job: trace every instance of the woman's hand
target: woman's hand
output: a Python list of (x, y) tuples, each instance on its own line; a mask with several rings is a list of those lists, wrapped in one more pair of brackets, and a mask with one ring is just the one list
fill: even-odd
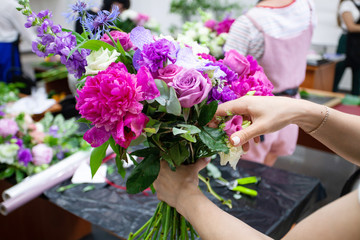
[(198, 188), (199, 181), (198, 176), (199, 171), (205, 167), (210, 161), (210, 158), (204, 158), (198, 160), (195, 164), (187, 165), (183, 165), (176, 167), (176, 171), (172, 171), (166, 161), (161, 161), (161, 166), (160, 171), (158, 177), (154, 183), (154, 186), (156, 190), (158, 199), (165, 202), (169, 205), (177, 209), (179, 208), (179, 203), (183, 197), (185, 198), (189, 195), (187, 194), (202, 193)]
[[(229, 114), (236, 115), (241, 115), (245, 116), (251, 120), (252, 124), (248, 127), (231, 135), (230, 141), (233, 146), (243, 145), (244, 152), (248, 150), (248, 141), (254, 138), (254, 142), (259, 142), (259, 136), (263, 134), (270, 133), (279, 130), (292, 122), (297, 115), (297, 110), (293, 108), (296, 106), (296, 100), (285, 97), (272, 97), (268, 96), (264, 97), (258, 96), (247, 96), (221, 104), (219, 106), (215, 116), (228, 116)], [(216, 121), (215, 119), (209, 126), (216, 126)]]

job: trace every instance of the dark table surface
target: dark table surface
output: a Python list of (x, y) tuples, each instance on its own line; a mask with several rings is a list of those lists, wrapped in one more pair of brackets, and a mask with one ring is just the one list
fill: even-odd
[[(238, 200), (233, 198), (234, 193), (221, 186), (212, 180), (213, 189), (223, 197), (232, 200), (233, 208), (231, 209), (220, 203), (211, 195), (204, 191), (207, 196), (222, 209), (263, 233), (276, 239), (281, 238), (299, 218), (303, 212), (316, 202), (325, 197), (325, 191), (318, 179), (289, 172), (248, 161), (240, 160), (236, 171), (229, 166), (219, 166), (223, 177), (230, 181), (240, 177), (253, 176), (262, 177), (260, 183), (249, 187), (258, 190), (258, 196), (254, 198), (244, 196)], [(125, 190), (116, 188), (107, 184), (96, 184), (94, 191), (82, 192), (86, 185), (82, 184), (60, 193), (56, 191), (60, 186), (70, 184), (69, 180), (45, 192), (45, 196), (52, 202), (70, 212), (123, 238), (127, 238), (128, 234), (135, 231), (145, 223), (152, 215), (158, 202), (155, 195), (142, 193), (134, 195), (127, 194)], [(118, 174), (114, 173), (107, 178), (119, 185), (125, 186), (125, 182)], [(201, 189), (206, 189), (204, 184), (200, 184)], [(201, 173), (206, 176), (206, 170)]]

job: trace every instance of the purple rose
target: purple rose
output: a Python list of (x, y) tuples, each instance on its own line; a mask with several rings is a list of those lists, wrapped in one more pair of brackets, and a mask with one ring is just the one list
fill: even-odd
[(203, 101), (208, 95), (212, 87), (212, 84), (210, 79), (204, 77), (201, 73), (194, 69), (190, 69), (188, 70), (183, 70), (174, 77), (173, 82), (169, 83), (169, 87), (170, 86), (174, 87), (178, 97), (180, 103), (182, 107), (189, 108)]
[(45, 144), (38, 144), (32, 148), (33, 159), (33, 163), (36, 165), (49, 164), (51, 161), (53, 157), (53, 151), (51, 147), (49, 147)]
[(239, 78), (240, 77), (249, 73), (250, 69), (250, 64), (246, 57), (237, 52), (236, 50), (232, 49), (231, 50), (225, 53), (225, 57), (223, 63), (227, 66), (234, 71), (239, 74)]
[[(110, 34), (116, 43), (119, 41), (125, 51), (127, 51), (133, 47), (133, 45), (130, 39), (130, 34), (124, 32), (116, 31), (111, 31)], [(104, 34), (102, 38), (100, 40), (105, 42), (111, 45), (114, 45), (112, 41), (108, 35), (106, 34)]]
[(242, 124), (243, 120), (242, 116), (238, 115), (236, 115), (232, 117), (232, 119), (226, 122), (225, 125), (224, 129), (223, 129), (229, 137), (234, 133), (241, 130), (242, 128)]
[(173, 81), (173, 79), (183, 68), (174, 64), (170, 64), (163, 68), (159, 69), (158, 72), (157, 79), (159, 79), (164, 80), (168, 85), (168, 83)]
[(0, 119), (0, 136), (5, 137), (10, 136), (8, 135), (13, 136), (18, 132), (19, 128), (15, 120), (11, 119)]

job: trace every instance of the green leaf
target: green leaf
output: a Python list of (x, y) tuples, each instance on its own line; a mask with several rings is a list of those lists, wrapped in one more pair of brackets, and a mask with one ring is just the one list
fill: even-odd
[(183, 124), (178, 124), (177, 126), (185, 128), (190, 134), (194, 134), (199, 133), (202, 131), (199, 128), (193, 125)]
[(169, 88), (165, 82), (161, 80), (157, 79), (154, 79), (155, 83), (160, 93), (160, 96), (154, 99), (160, 104), (160, 105), (165, 106), (167, 101), (169, 98), (170, 93)]
[(0, 174), (0, 179), (3, 179), (8, 178), (12, 176), (14, 174), (15, 170), (14, 168), (8, 168)]
[(149, 147), (151, 148), (146, 148), (138, 150), (135, 151), (130, 153), (130, 155), (132, 155), (140, 157), (147, 157), (147, 156), (152, 154), (153, 155), (157, 155), (159, 154), (159, 150), (158, 149), (154, 147)]
[(202, 142), (213, 151), (217, 152), (221, 152), (228, 153), (229, 149), (226, 144), (224, 140), (226, 134), (223, 130), (207, 127), (205, 126), (199, 134), (199, 136)]
[(93, 185), (89, 185), (85, 187), (82, 189), (83, 192), (87, 192), (95, 189), (95, 186)]
[(180, 136), (189, 141), (195, 143), (196, 142), (196, 138), (190, 134), (188, 133), (184, 133), (186, 134), (181, 134)]
[(116, 145), (115, 141), (112, 136), (110, 136), (109, 141), (109, 143), (113, 151), (118, 155), (120, 154), (120, 146), (118, 145)]
[(173, 135), (177, 135), (187, 133), (189, 132), (186, 130), (179, 129), (174, 127), (172, 130), (173, 130)]
[(127, 192), (131, 194), (135, 194), (143, 191), (151, 185), (156, 179), (160, 170), (160, 160), (158, 155), (156, 155), (150, 154), (134, 168), (126, 183)]
[(88, 120), (84, 118), (80, 118), (76, 121), (80, 123), (84, 123), (91, 124), (91, 121)]
[(212, 120), (216, 112), (218, 106), (218, 102), (216, 101), (212, 101), (212, 102), (202, 107), (200, 112), (199, 121), (198, 121), (200, 126), (204, 126)]
[(118, 172), (122, 177), (124, 180), (126, 173), (126, 171), (123, 166), (123, 162), (121, 158), (117, 155), (115, 159), (117, 168), (118, 170)]
[(113, 46), (105, 42), (98, 40), (89, 40), (83, 43), (82, 43), (80, 48), (83, 48), (92, 50), (96, 51), (100, 49), (102, 46), (104, 49), (108, 49), (110, 51), (116, 50), (117, 49)]
[(174, 145), (166, 152), (161, 152), (161, 157), (168, 162), (173, 165), (179, 166), (180, 165), (190, 156), (190, 153), (186, 143), (182, 142), (179, 143)]
[(101, 164), (106, 154), (106, 151), (109, 145), (109, 141), (106, 141), (105, 143), (98, 147), (93, 149), (91, 153), (90, 160), (90, 165), (92, 176), (93, 177), (97, 171)]
[(173, 87), (169, 87), (170, 91), (169, 98), (167, 102), (166, 107), (167, 112), (176, 116), (180, 116), (181, 114), (181, 106), (179, 101), (177, 97), (175, 89)]

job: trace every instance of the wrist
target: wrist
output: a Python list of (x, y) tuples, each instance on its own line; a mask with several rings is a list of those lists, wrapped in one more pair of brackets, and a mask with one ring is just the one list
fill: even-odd
[(305, 100), (300, 100), (295, 108), (296, 110), (296, 114), (295, 114), (292, 122), (296, 124), (307, 133), (311, 132), (312, 131), (317, 128), (322, 121), (326, 114), (326, 107), (323, 105), (316, 104)]
[(177, 199), (176, 205), (175, 207), (177, 211), (187, 219), (189, 214), (188, 213), (192, 211), (190, 207), (195, 206), (195, 202), (199, 199), (200, 199), (204, 196), (200, 189), (196, 186), (190, 186), (181, 190)]

